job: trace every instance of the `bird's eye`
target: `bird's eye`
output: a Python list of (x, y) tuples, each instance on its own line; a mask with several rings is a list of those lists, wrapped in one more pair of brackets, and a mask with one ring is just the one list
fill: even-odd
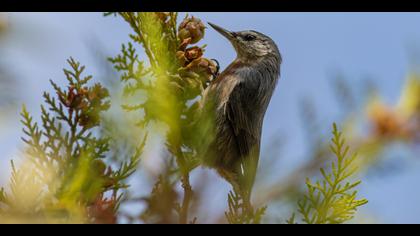
[(255, 37), (257, 36), (255, 36), (251, 34), (248, 34), (244, 36), (244, 40), (247, 41), (251, 41), (257, 38)]

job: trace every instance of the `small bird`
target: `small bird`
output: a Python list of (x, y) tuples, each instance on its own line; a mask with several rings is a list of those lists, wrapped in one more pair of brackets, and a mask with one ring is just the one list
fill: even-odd
[(231, 183), (235, 191), (240, 191), (245, 202), (249, 202), (258, 164), (263, 121), (267, 108), (280, 75), (280, 65), (282, 61), (281, 55), (274, 41), (264, 34), (251, 30), (235, 32), (229, 31), (209, 22), (210, 26), (230, 41), (238, 56), (227, 68), (214, 78), (204, 91), (200, 104), (201, 114), (205, 116), (211, 116), (215, 126), (207, 131), (210, 138), (203, 153), (203, 165), (215, 169), (221, 176)]

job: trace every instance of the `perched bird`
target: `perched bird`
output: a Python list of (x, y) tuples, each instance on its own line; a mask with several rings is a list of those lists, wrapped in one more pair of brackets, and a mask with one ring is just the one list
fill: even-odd
[(237, 54), (236, 59), (212, 81), (204, 91), (200, 105), (201, 114), (207, 117), (211, 116), (215, 126), (208, 129), (206, 137), (209, 138), (203, 152), (203, 165), (216, 169), (221, 176), (231, 183), (235, 191), (240, 191), (245, 201), (249, 201), (251, 191), (254, 181), (259, 158), (261, 135), (264, 116), (280, 75), (280, 65), (282, 61), (281, 55), (274, 41), (264, 34), (251, 30), (232, 32), (210, 23), (211, 27), (228, 39), (233, 46)]

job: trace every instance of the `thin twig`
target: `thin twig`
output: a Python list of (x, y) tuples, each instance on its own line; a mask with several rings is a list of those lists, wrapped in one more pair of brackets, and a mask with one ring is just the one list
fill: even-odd
[(182, 224), (187, 224), (188, 220), (188, 212), (190, 204), (193, 194), (192, 188), (190, 184), (189, 178), (189, 174), (190, 173), (186, 172), (181, 179), (183, 190), (184, 188), (184, 196), (182, 205), (180, 211), (179, 223)]

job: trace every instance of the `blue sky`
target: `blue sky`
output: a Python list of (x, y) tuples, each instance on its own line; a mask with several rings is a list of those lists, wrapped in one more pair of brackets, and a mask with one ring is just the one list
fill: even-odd
[[(420, 32), (418, 25), (420, 14), (414, 13), (202, 13), (190, 14), (232, 30), (254, 29), (272, 37), (279, 47), (283, 57), (281, 78), (266, 116), (263, 133), (263, 146), (268, 144), (268, 140), (280, 133), (285, 136), (287, 144), (283, 151), (286, 165), (279, 166), (279, 172), (286, 172), (305, 158), (307, 151), (299, 110), (299, 101), (305, 96), (309, 97), (315, 104), (320, 117), (323, 134), (328, 136), (332, 122), (340, 120), (340, 111), (329, 80), (339, 72), (356, 90), (356, 94), (361, 93), (364, 78), (371, 78), (378, 86), (381, 93), (387, 102), (395, 102), (398, 96), (406, 75), (415, 59), (412, 55), (420, 41)], [(20, 86), (18, 103), (25, 103), (33, 114), (38, 114), (42, 91), (50, 89), (48, 79), (64, 82), (61, 69), (66, 65), (65, 61), (70, 55), (87, 65), (87, 71), (93, 75), (100, 70), (95, 66), (88, 43), (99, 43), (110, 56), (117, 54), (121, 44), (128, 41), (129, 28), (122, 20), (111, 17), (104, 18), (101, 13), (13, 13), (8, 15), (11, 25), (11, 34), (3, 46), (0, 46), (1, 55), (8, 58), (7, 64), (19, 80)], [(394, 174), (381, 177), (365, 177), (360, 193), (370, 201), (363, 212), (375, 216), (380, 222), (403, 223), (420, 223), (420, 205), (416, 200), (420, 199), (420, 188), (415, 187), (420, 176), (420, 162), (409, 152), (404, 159), (408, 164)], [(2, 156), (0, 164), (6, 167), (21, 143), (17, 109), (11, 116), (9, 123), (0, 125), (0, 152)], [(214, 31), (208, 30), (202, 43), (207, 45), (206, 57), (217, 58), (223, 69), (235, 58), (234, 50), (227, 41)], [(6, 179), (7, 170), (0, 174), (0, 179)]]

